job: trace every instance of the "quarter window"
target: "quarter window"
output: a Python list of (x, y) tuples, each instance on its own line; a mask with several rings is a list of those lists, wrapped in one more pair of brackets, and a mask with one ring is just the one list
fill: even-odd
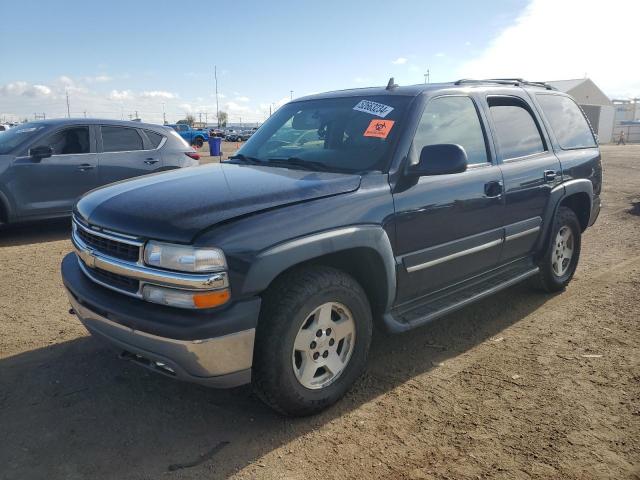
[(158, 148), (161, 142), (164, 137), (160, 134), (149, 130), (145, 130), (145, 134), (146, 134), (151, 144), (152, 148)]
[(486, 164), (488, 160), (486, 145), (483, 131), (477, 111), (471, 98), (462, 96), (452, 96), (450, 97), (439, 97), (430, 101), (424, 111), (414, 138), (412, 149), (412, 155), (416, 162), (423, 147), (435, 144), (457, 144), (464, 148), (467, 155), (469, 164)]
[(143, 143), (142, 138), (136, 129), (131, 128), (103, 126), (101, 128), (103, 144), (103, 151), (106, 152), (133, 151), (143, 149)]
[(538, 127), (531, 113), (524, 105), (521, 100), (510, 98), (489, 98), (490, 111), (496, 131), (495, 137), (504, 160), (527, 156), (543, 152), (546, 150)]
[(64, 129), (55, 133), (40, 143), (51, 147), (54, 155), (86, 154), (90, 152), (89, 131), (89, 127), (75, 127)]
[(587, 148), (596, 146), (594, 138), (589, 125), (580, 109), (574, 101), (567, 97), (556, 95), (542, 94), (538, 94), (537, 97), (545, 116), (548, 120), (561, 148), (566, 149)]

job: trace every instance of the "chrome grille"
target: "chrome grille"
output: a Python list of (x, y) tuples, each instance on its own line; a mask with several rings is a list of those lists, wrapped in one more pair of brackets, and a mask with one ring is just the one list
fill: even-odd
[(78, 237), (89, 247), (103, 254), (123, 260), (134, 262), (138, 261), (140, 254), (140, 246), (122, 242), (93, 233), (82, 227), (76, 229)]

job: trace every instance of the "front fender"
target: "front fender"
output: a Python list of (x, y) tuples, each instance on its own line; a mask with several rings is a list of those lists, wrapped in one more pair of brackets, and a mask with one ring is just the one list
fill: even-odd
[(243, 294), (257, 294), (265, 290), (277, 276), (289, 268), (307, 261), (329, 254), (356, 248), (370, 248), (379, 254), (384, 266), (384, 272), (387, 289), (386, 309), (389, 309), (395, 298), (396, 292), (396, 277), (395, 262), (392, 247), (386, 232), (379, 225), (356, 225), (327, 231), (310, 235), (285, 242), (261, 252), (255, 259), (249, 270), (244, 283)]

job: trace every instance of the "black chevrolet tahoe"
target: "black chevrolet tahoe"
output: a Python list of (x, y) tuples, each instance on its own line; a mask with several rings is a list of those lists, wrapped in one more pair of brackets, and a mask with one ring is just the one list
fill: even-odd
[(340, 399), (364, 370), (374, 326), (390, 332), (407, 331), (526, 279), (547, 293), (562, 290), (574, 276), (580, 253), (581, 235), (599, 216), (602, 173), (600, 151), (588, 122), (572, 98), (546, 85), (513, 78), (423, 85), (355, 89), (308, 96), (283, 105), (228, 161), (124, 181), (88, 193), (74, 208), (72, 239), (76, 251), (63, 258), (62, 275), (73, 310), (91, 333), (115, 346), (123, 357), (170, 377), (218, 387), (229, 387), (251, 382), (260, 397), (279, 412), (291, 415), (310, 415)]

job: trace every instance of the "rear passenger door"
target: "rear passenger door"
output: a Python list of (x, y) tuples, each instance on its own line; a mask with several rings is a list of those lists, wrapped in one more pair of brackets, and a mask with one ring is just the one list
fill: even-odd
[(99, 180), (101, 185), (154, 172), (162, 167), (160, 151), (152, 145), (146, 134), (140, 129), (129, 127), (110, 125), (101, 125), (98, 145), (99, 151)]
[(517, 93), (510, 89), (503, 94), (491, 94), (486, 97), (486, 106), (494, 141), (504, 180), (505, 208), (503, 215), (503, 223), (505, 227), (505, 241), (500, 259), (501, 263), (516, 259), (531, 253), (541, 231), (543, 214), (550, 199), (550, 192), (561, 180), (561, 169), (560, 164), (551, 147), (550, 142), (539, 116), (528, 100), (527, 92)]
[(424, 176), (394, 190), (396, 238), (396, 253), (400, 261), (398, 272), (398, 301), (402, 302), (424, 295), (492, 268), (498, 262), (503, 236), (502, 221), (503, 211), (502, 178), (500, 169), (492, 160), (479, 110), (471, 97), (464, 95), (434, 97), (426, 105), (417, 129), (409, 155), (410, 163), (416, 162), (424, 145), (451, 143), (464, 147), (468, 158), (468, 167), (465, 172), (446, 175)]

